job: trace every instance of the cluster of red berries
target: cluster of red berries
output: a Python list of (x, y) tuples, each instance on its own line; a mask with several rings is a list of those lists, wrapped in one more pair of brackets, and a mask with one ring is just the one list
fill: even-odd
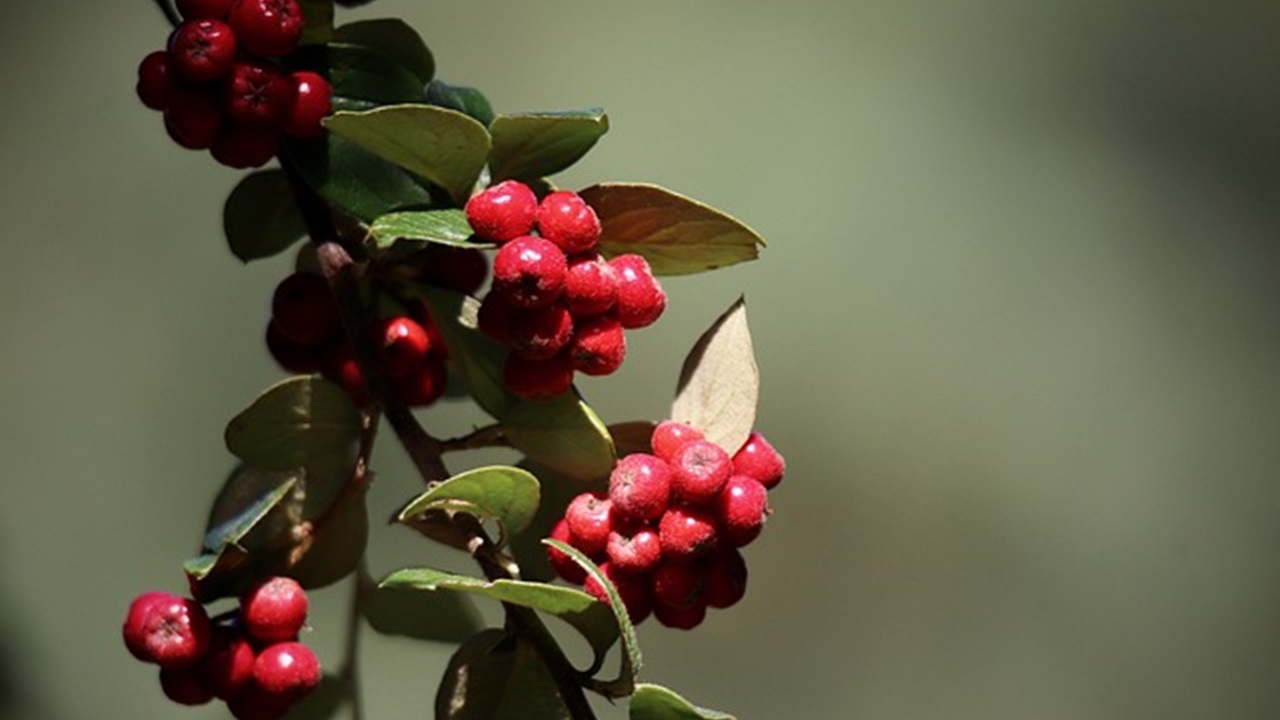
[(177, 0), (177, 8), (185, 20), (170, 34), (166, 48), (147, 55), (138, 67), (137, 95), (147, 107), (163, 112), (166, 129), (174, 141), (186, 149), (208, 149), (217, 162), (236, 168), (260, 167), (276, 155), (281, 134), (302, 138), (314, 138), (323, 134), (321, 119), (330, 113), (332, 86), (322, 75), (305, 71), (288, 73), (270, 60), (290, 53), (298, 44), (306, 21), (297, 0)]
[(161, 591), (144, 592), (131, 602), (122, 630), (126, 647), (137, 659), (158, 665), (161, 688), (168, 698), (182, 705), (202, 705), (217, 697), (226, 702), (232, 715), (239, 720), (273, 720), (280, 717), (321, 682), (321, 667), (313, 651), (297, 638), (306, 621), (308, 602), (304, 589), (292, 578), (274, 577), (260, 583), (241, 598), (239, 610), (212, 621), (203, 606), (194, 600)]
[(560, 395), (570, 389), (575, 371), (597, 376), (611, 374), (621, 366), (626, 352), (624, 329), (644, 328), (656, 321), (666, 307), (666, 296), (643, 256), (627, 254), (606, 261), (596, 250), (602, 227), (594, 210), (574, 191), (554, 191), (540, 201), (527, 185), (509, 179), (473, 196), (466, 205), (467, 218), (477, 239), (501, 244), (493, 260), (493, 282), (479, 309), (479, 330), (510, 348), (503, 370), (505, 384), (514, 394), (527, 399), (544, 399)]
[[(634, 453), (621, 458), (611, 474), (608, 493), (588, 492), (574, 498), (550, 535), (589, 555), (615, 586), (633, 623), (639, 623), (651, 614), (668, 627), (691, 629), (702, 622), (709, 607), (726, 608), (740, 601), (746, 590), (747, 568), (740, 549), (759, 536), (769, 512), (766, 493), (781, 481), (785, 461), (760, 433), (752, 433), (742, 447), (732, 456), (690, 425), (668, 420), (656, 426), (651, 438), (652, 453)], [(607, 603), (605, 590), (566, 554), (550, 547), (547, 556), (556, 573), (568, 582), (585, 585), (586, 592)]]

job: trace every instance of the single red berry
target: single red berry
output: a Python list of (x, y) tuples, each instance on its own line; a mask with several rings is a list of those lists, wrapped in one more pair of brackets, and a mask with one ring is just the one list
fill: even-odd
[(651, 444), (654, 454), (663, 459), (671, 462), (677, 450), (688, 441), (705, 439), (701, 430), (684, 423), (673, 420), (665, 420), (656, 426), (651, 437)]
[(745, 559), (736, 548), (727, 548), (716, 552), (707, 563), (706, 573), (705, 598), (708, 606), (721, 609), (729, 607), (740, 601), (745, 594), (748, 575)]
[[(643, 575), (629, 575), (619, 572), (607, 562), (599, 566), (600, 570), (614, 586), (627, 612), (628, 617), (633, 625), (639, 624), (649, 616), (653, 606), (652, 593), (648, 577)], [(610, 604), (608, 594), (603, 585), (593, 577), (588, 577), (583, 590), (602, 603)]]
[(512, 305), (525, 309), (550, 305), (559, 297), (563, 290), (567, 268), (566, 256), (558, 247), (546, 240), (535, 236), (521, 236), (506, 243), (496, 252), (493, 268), (493, 290), (499, 293)]
[(649, 576), (655, 604), (680, 609), (687, 609), (705, 605), (706, 570), (704, 565), (664, 558)]
[(743, 475), (734, 475), (729, 478), (716, 502), (716, 512), (718, 516), (722, 536), (726, 542), (735, 547), (745, 546), (760, 534), (768, 514), (767, 497), (768, 491), (758, 481)]
[(614, 307), (617, 301), (619, 284), (618, 275), (614, 268), (596, 253), (589, 253), (569, 257), (565, 283), (562, 298), (576, 319), (604, 314)]
[(654, 520), (662, 516), (669, 506), (672, 474), (668, 464), (656, 456), (642, 453), (634, 453), (619, 459), (610, 476), (609, 495), (615, 509), (621, 516), (640, 521)]
[(636, 575), (650, 572), (658, 565), (662, 556), (661, 542), (658, 533), (650, 527), (642, 525), (629, 525), (612, 531), (607, 542), (606, 551), (609, 563), (618, 573)]
[(618, 370), (625, 359), (627, 346), (623, 327), (617, 319), (609, 316), (587, 318), (579, 323), (571, 341), (570, 352), (575, 369), (588, 375), (595, 376), (609, 375)]
[(176, 668), (191, 667), (202, 660), (209, 646), (211, 631), (211, 625), (203, 606), (191, 599), (172, 596), (154, 600), (143, 617), (144, 652), (161, 667)]
[(571, 358), (564, 352), (546, 360), (532, 360), (524, 358), (515, 353), (510, 353), (505, 360), (503, 368), (503, 378), (505, 386), (514, 394), (526, 400), (545, 400), (556, 397), (570, 390), (573, 380), (573, 367)]
[(581, 253), (593, 249), (600, 238), (601, 224), (595, 212), (577, 193), (569, 191), (556, 191), (547, 195), (538, 206), (537, 219), (539, 234), (559, 246), (567, 254)]
[(240, 618), (247, 636), (261, 643), (276, 643), (295, 639), (305, 623), (308, 610), (308, 599), (305, 591), (295, 579), (284, 576), (276, 576), (259, 583), (241, 598)]
[[(559, 577), (571, 584), (580, 585), (584, 583), (587, 577), (586, 571), (566, 553), (548, 544), (547, 549), (548, 562)], [(571, 534), (569, 530), (567, 519), (561, 518), (554, 526), (549, 536), (551, 538), (572, 545)]]
[(147, 634), (145, 624), (145, 619), (152, 606), (159, 602), (169, 602), (181, 600), (176, 596), (163, 591), (147, 591), (136, 597), (130, 604), (122, 630), (124, 642), (129, 652), (136, 658), (145, 662), (154, 662), (154, 658), (148, 650), (146, 642)]
[(182, 668), (161, 668), (159, 672), (159, 680), (163, 693), (171, 700), (179, 704), (189, 706), (196, 706), (206, 704), (214, 698), (214, 693), (207, 680), (199, 668), (186, 667)]
[(283, 335), (274, 321), (270, 321), (267, 326), (266, 335), (266, 346), (273, 359), (286, 371), (295, 374), (312, 374), (320, 371), (323, 363), (323, 354), (320, 347), (303, 345), (296, 343)]
[(139, 98), (146, 107), (155, 110), (164, 110), (168, 103), (174, 84), (169, 54), (162, 50), (150, 53), (139, 63), (136, 91)]
[(405, 376), (394, 380), (394, 389), (408, 407), (424, 407), (432, 404), (442, 397), (446, 391), (448, 378), (446, 364), (442, 358), (433, 353), (425, 358), (418, 366)]
[(734, 474), (746, 475), (758, 481), (767, 489), (772, 489), (780, 482), (785, 472), (785, 460), (759, 432), (752, 432), (741, 448), (734, 454), (732, 461)]
[(242, 125), (265, 126), (275, 125), (285, 117), (292, 103), (293, 93), (288, 77), (276, 66), (260, 60), (242, 60), (233, 64), (223, 91), (223, 106), (226, 113), (233, 121)]
[(270, 694), (259, 688), (254, 683), (250, 683), (243, 692), (228, 701), (227, 709), (235, 720), (279, 720), (288, 714), (293, 705), (293, 700), (286, 698), (280, 698)]
[(171, 138), (179, 145), (188, 149), (199, 150), (209, 148), (215, 140), (223, 124), (223, 114), (216, 100), (207, 89), (192, 87), (175, 87), (169, 96), (169, 101), (164, 113), (165, 126)]
[(653, 614), (660, 624), (675, 629), (690, 630), (699, 625), (706, 619), (707, 606), (704, 602), (685, 608), (679, 608), (655, 602), (653, 608)]
[(184, 19), (189, 20), (208, 19), (225, 20), (229, 13), (233, 0), (177, 0), (176, 7)]
[(273, 644), (263, 650), (254, 662), (253, 684), (268, 697), (291, 701), (299, 700), (313, 690), (319, 684), (321, 677), (320, 663), (311, 649), (302, 643), (292, 641)]
[(563, 305), (555, 304), (548, 306), (518, 311), (512, 315), (507, 336), (507, 344), (521, 357), (532, 360), (547, 360), (556, 355), (569, 344), (574, 335), (573, 319), (569, 312)]
[(235, 0), (228, 17), (228, 22), (235, 32), (243, 51), (251, 55), (266, 57), (282, 56), (292, 51), (298, 44), (306, 22), (301, 8), (296, 0)]
[(610, 532), (614, 529), (611, 511), (611, 503), (606, 494), (597, 492), (584, 492), (575, 497), (568, 505), (565, 516), (570, 536), (569, 544), (588, 555), (599, 555), (605, 552)]
[(225, 23), (218, 20), (189, 20), (178, 26), (170, 35), (167, 46), (172, 66), (180, 76), (193, 83), (200, 84), (207, 83), (227, 75), (231, 70), (235, 60), (238, 46), (236, 33)]
[(716, 444), (704, 439), (687, 441), (672, 455), (671, 465), (673, 473), (672, 490), (674, 496), (689, 503), (699, 504), (712, 502), (718, 497), (732, 471), (732, 462), (727, 453)]
[(488, 262), (483, 252), (478, 249), (448, 246), (431, 243), (423, 251), (425, 261), (423, 267), (421, 278), (424, 282), (467, 295), (474, 295), (481, 287), (488, 274)]
[(326, 78), (316, 73), (307, 71), (299, 71), (291, 74), (288, 79), (292, 89), (292, 100), (281, 122), (281, 129), (287, 136), (306, 139), (313, 139), (323, 136), (325, 130), (321, 122), (332, 111), (332, 86)]
[(284, 336), (296, 343), (307, 346), (317, 346), (337, 337), (341, 329), (337, 306), (327, 282), (322, 276), (303, 272), (296, 272), (283, 279), (276, 287), (272, 297), (271, 309), (273, 321)]
[(381, 323), (380, 332), (380, 346), (388, 375), (393, 378), (405, 377), (419, 368), (431, 350), (430, 339), (428, 332), (416, 321), (405, 314), (384, 319)]
[(538, 208), (538, 200), (533, 191), (525, 184), (514, 180), (506, 180), (490, 187), (470, 198), (465, 207), (466, 216), (476, 237), (487, 242), (503, 243), (528, 234), (533, 230)]
[(666, 306), (666, 296), (660, 284), (653, 275), (647, 261), (639, 255), (625, 254), (613, 258), (610, 262), (619, 275), (619, 292), (615, 311), (624, 328), (633, 329), (649, 326), (660, 317)]
[(256, 127), (231, 124), (224, 126), (215, 138), (210, 148), (211, 154), (216, 161), (225, 166), (235, 169), (259, 168), (274, 158), (279, 148), (279, 130), (273, 127)]
[(214, 695), (222, 700), (229, 700), (237, 696), (248, 686), (252, 679), (253, 667), (256, 655), (251, 644), (236, 627), (221, 626), (214, 629), (209, 650), (201, 668)]
[(369, 388), (351, 347), (346, 343), (338, 343), (331, 346), (323, 355), (321, 372), (323, 376), (343, 388), (357, 406), (366, 406), (370, 400)]
[(715, 515), (701, 507), (676, 505), (670, 508), (663, 514), (658, 523), (659, 536), (664, 557), (674, 560), (692, 560), (706, 556), (719, 545), (719, 535)]
[(483, 334), (492, 339), (505, 344), (516, 309), (497, 292), (488, 292), (481, 302), (477, 314), (477, 327)]

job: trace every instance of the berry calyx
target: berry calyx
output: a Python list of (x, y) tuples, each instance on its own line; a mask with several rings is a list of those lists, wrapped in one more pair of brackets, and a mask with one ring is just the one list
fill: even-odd
[(715, 516), (703, 508), (691, 506), (673, 506), (666, 511), (661, 518), (658, 525), (659, 536), (664, 557), (672, 560), (685, 561), (695, 560), (708, 554), (719, 545), (718, 529)]
[(293, 99), (281, 121), (281, 130), (288, 136), (305, 139), (313, 139), (323, 136), (325, 130), (321, 122), (332, 111), (332, 86), (326, 78), (316, 73), (308, 71), (299, 71), (291, 74), (288, 79), (293, 92)]
[(622, 458), (618, 461), (610, 475), (609, 496), (615, 510), (622, 517), (640, 521), (657, 520), (669, 508), (672, 474), (667, 463), (655, 456), (642, 453), (633, 453)]
[(651, 437), (651, 446), (655, 455), (667, 461), (671, 462), (677, 450), (686, 443), (693, 440), (701, 440), (705, 437), (701, 430), (684, 423), (673, 420), (664, 420), (655, 427)]
[(192, 83), (201, 84), (210, 82), (226, 75), (232, 69), (237, 53), (237, 34), (225, 23), (218, 20), (189, 20), (178, 26), (170, 36), (167, 48), (173, 67), (181, 77)]
[(660, 317), (666, 306), (666, 295), (657, 280), (653, 275), (648, 263), (641, 255), (625, 254), (613, 258), (610, 263), (618, 274), (619, 280), (618, 298), (615, 311), (624, 328), (632, 329), (641, 328), (652, 324)]
[(305, 19), (300, 6), (296, 0), (235, 0), (228, 16), (228, 24), (234, 29), (243, 51), (252, 55), (266, 57), (282, 56), (292, 51), (297, 45), (304, 29)]
[(582, 253), (595, 248), (601, 233), (601, 224), (595, 212), (577, 193), (569, 191), (556, 191), (547, 195), (537, 207), (537, 224), (540, 235), (559, 246), (566, 254)]
[(174, 84), (169, 56), (166, 51), (156, 51), (145, 56), (139, 65), (136, 91), (139, 98), (146, 107), (155, 110), (162, 110), (167, 106)]
[(627, 346), (624, 331), (620, 322), (612, 317), (605, 316), (584, 319), (577, 327), (572, 338), (570, 352), (575, 370), (591, 376), (602, 376), (611, 374), (619, 369), (625, 359)]
[(609, 535), (613, 529), (610, 500), (605, 494), (596, 492), (586, 492), (578, 495), (569, 503), (565, 516), (570, 537), (570, 544), (590, 556), (599, 556), (606, 552)]
[(613, 267), (596, 254), (584, 254), (570, 257), (568, 261), (563, 297), (565, 303), (575, 317), (582, 318), (604, 314), (614, 307), (618, 296), (618, 276)]
[(284, 73), (272, 64), (256, 60), (234, 62), (227, 79), (223, 97), (224, 108), (228, 117), (241, 125), (268, 126), (277, 124), (290, 109), (293, 97), (291, 85)]
[(490, 242), (504, 243), (532, 232), (538, 211), (538, 200), (533, 191), (525, 184), (514, 180), (506, 180), (490, 187), (470, 198), (465, 206), (465, 214), (474, 234), (478, 239)]
[(311, 649), (300, 642), (280, 642), (269, 646), (260, 653), (254, 663), (253, 676), (254, 687), (268, 698), (291, 703), (306, 695), (319, 684), (321, 677), (320, 663)]
[(503, 368), (503, 378), (505, 386), (514, 394), (526, 400), (544, 400), (556, 397), (568, 391), (572, 386), (574, 369), (571, 358), (565, 352), (545, 360), (534, 360), (525, 358), (515, 353), (510, 353), (505, 360)]
[(696, 504), (709, 503), (717, 498), (731, 474), (732, 468), (731, 460), (727, 453), (716, 444), (706, 440), (692, 440), (681, 445), (672, 457), (671, 463), (673, 472), (672, 491), (675, 496), (687, 502)]
[(297, 581), (290, 577), (279, 576), (268, 579), (252, 588), (241, 600), (240, 615), (246, 635), (261, 643), (276, 643), (295, 639), (305, 623), (308, 609), (308, 599), (305, 591)]
[(775, 448), (758, 432), (753, 431), (743, 445), (733, 456), (732, 461), (734, 474), (745, 475), (758, 481), (767, 489), (772, 489), (780, 482), (785, 472), (785, 461)]
[(514, 306), (526, 309), (551, 305), (563, 291), (567, 269), (567, 262), (564, 253), (554, 244), (542, 238), (527, 235), (518, 237), (504, 244), (496, 253), (493, 266), (493, 290)]

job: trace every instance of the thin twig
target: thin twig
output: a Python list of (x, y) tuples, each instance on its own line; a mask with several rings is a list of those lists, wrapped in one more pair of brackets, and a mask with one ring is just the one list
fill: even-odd
[(458, 451), (499, 447), (510, 447), (511, 443), (505, 434), (501, 425), (497, 423), (477, 428), (467, 435), (439, 441), (441, 452), (445, 453)]

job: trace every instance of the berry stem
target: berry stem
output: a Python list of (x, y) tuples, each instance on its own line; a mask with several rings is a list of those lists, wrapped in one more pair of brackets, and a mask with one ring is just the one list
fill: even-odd
[(471, 433), (458, 437), (440, 441), (441, 451), (445, 453), (467, 450), (511, 446), (500, 424), (496, 423), (475, 429)]

